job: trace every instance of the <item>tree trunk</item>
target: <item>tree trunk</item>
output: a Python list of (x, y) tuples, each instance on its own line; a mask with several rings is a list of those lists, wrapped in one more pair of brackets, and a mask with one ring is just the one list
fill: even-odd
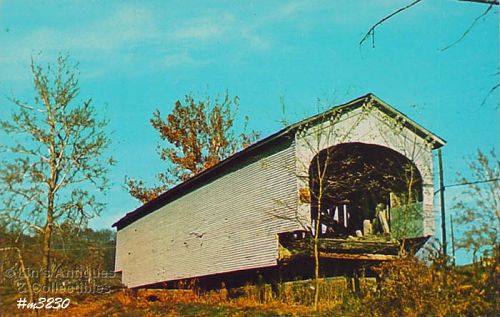
[(51, 239), (54, 219), (53, 218), (53, 208), (54, 200), (53, 195), (49, 194), (47, 213), (47, 218), (43, 233), (42, 249), (41, 274), (40, 284), (42, 288), (42, 291), (45, 295), (48, 291), (50, 279), (51, 250)]
[(315, 223), (314, 242), (313, 244), (314, 248), (314, 274), (315, 278), (314, 285), (314, 310), (316, 311), (318, 310), (319, 296), (319, 279), (320, 275), (319, 268), (319, 247), (318, 249), (319, 241), (320, 227), (321, 205), (321, 201), (322, 197), (321, 193), (322, 189), (320, 185), (320, 193), (318, 199), (318, 205), (316, 219)]
[(29, 294), (29, 298), (30, 302), (33, 302), (34, 298), (33, 290), (31, 281), (27, 272), (21, 252), (22, 251), (18, 248), (16, 248), (16, 253), (17, 251), (18, 258), (23, 275), (28, 289)]

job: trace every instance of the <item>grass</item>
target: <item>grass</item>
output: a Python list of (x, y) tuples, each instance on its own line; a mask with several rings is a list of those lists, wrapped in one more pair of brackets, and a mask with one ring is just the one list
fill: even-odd
[[(147, 291), (135, 298), (122, 292), (98, 296), (94, 297), (90, 297), (83, 301), (58, 314), (54, 314), (54, 316), (113, 316), (189, 316), (204, 317), (221, 316), (253, 316), (258, 317), (285, 316), (315, 316), (309, 307), (296, 307), (276, 302), (263, 304), (250, 300), (239, 299), (235, 300), (221, 302), (216, 302), (212, 296), (201, 296), (193, 300), (192, 296), (188, 295), (186, 297), (180, 296), (174, 291)], [(152, 302), (148, 301), (147, 297), (153, 294), (159, 299)]]
[[(282, 283), (277, 289), (278, 297), (273, 296), (270, 284), (264, 287), (246, 286), (240, 289), (212, 291), (208, 293), (198, 294), (191, 290), (140, 290), (133, 296), (125, 290), (117, 290), (111, 293), (95, 295), (81, 294), (58, 294), (54, 296), (71, 298), (71, 303), (67, 309), (56, 311), (39, 311), (39, 316), (61, 316), (65, 317), (78, 316), (191, 316), (195, 317), (216, 316), (252, 317), (289, 316), (333, 317), (338, 316), (377, 316), (498, 316), (498, 288), (496, 282), (500, 271), (499, 260), (464, 268), (458, 268), (442, 265), (437, 261), (430, 266), (412, 257), (401, 261), (384, 263), (376, 269), (380, 277), (379, 282), (369, 278), (356, 280), (337, 278), (323, 279), (320, 284), (320, 308), (317, 312), (313, 310), (311, 303), (311, 281), (302, 281)], [(26, 316), (27, 311), (16, 310), (16, 300), (20, 297), (24, 297), (6, 289), (0, 289), (0, 316)]]
[[(229, 295), (227, 290), (209, 292), (199, 295), (190, 290), (141, 290), (135, 297), (123, 290), (118, 290), (112, 293), (95, 295), (81, 294), (59, 294), (54, 296), (71, 298), (71, 303), (67, 309), (56, 311), (43, 311), (50, 316), (94, 316), (98, 317), (111, 316), (194, 316), (198, 317), (211, 316), (233, 316), (237, 317), (246, 316), (266, 317), (277, 316), (334, 316), (334, 307), (340, 305), (346, 290), (342, 290), (337, 280), (332, 280), (329, 286), (325, 283), (322, 287), (330, 296), (323, 299), (320, 312), (314, 312), (310, 302), (312, 293), (310, 282), (304, 281), (281, 285), (281, 299), (274, 298), (270, 285), (266, 286), (262, 294), (256, 286), (249, 285), (235, 291), (238, 296), (234, 296), (234, 289), (230, 292), (233, 296)], [(0, 316), (13, 316), (22, 312), (16, 308), (16, 301), (20, 295), (13, 295), (3, 300), (4, 305), (0, 307)], [(332, 297), (335, 288), (337, 295)]]

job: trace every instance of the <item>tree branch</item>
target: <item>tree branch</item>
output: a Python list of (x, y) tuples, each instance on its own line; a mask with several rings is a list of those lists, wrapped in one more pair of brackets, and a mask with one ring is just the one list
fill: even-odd
[[(397, 14), (410, 8), (422, 1), (423, 0), (416, 0), (411, 3), (397, 10), (383, 18), (373, 25), (364, 36), (359, 43), (361, 46), (368, 38), (372, 37), (372, 47), (375, 47), (375, 29), (382, 24)], [(471, 25), (458, 40), (444, 48), (440, 50), (443, 51), (453, 46), (462, 40), (471, 30), (475, 24), (480, 18), (485, 16), (491, 9), (493, 5), (499, 5), (499, 0), (457, 0), (463, 2), (471, 2), (489, 5), (485, 12), (476, 18)]]
[(15, 222), (24, 224), (29, 227), (34, 229), (38, 232), (43, 232), (43, 228), (32, 223), (28, 221), (23, 219), (17, 218), (12, 217), (6, 213), (2, 213), (1, 216), (6, 218), (6, 220), (8, 220), (12, 222)]
[[(475, 18), (471, 24), (465, 31), (457, 40), (452, 43), (441, 49), (441, 51), (444, 51), (452, 47), (457, 44), (464, 39), (467, 35), (473, 28), (478, 21), (483, 17), (487, 15), (492, 8), (494, 4), (492, 2), (483, 13)], [(465, 0), (460, 0), (463, 1)]]
[(500, 87), (500, 83), (497, 83), (496, 85), (492, 87), (484, 98), (481, 104), (482, 107), (486, 102), (488, 98), (494, 91)]
[(499, 1), (495, 0), (459, 0), (457, 1), (466, 2), (473, 2), (477, 3), (484, 4), (499, 5)]
[(410, 8), (422, 1), (423, 0), (417, 0), (397, 10), (385, 17), (380, 20), (371, 27), (359, 43), (359, 45), (362, 45), (371, 35), (372, 41), (372, 47), (375, 47), (375, 29), (386, 21), (391, 18), (397, 14)]

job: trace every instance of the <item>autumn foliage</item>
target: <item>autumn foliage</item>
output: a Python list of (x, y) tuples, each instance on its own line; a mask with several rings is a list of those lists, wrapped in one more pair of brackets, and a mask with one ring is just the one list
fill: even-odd
[(130, 194), (142, 202), (146, 202), (156, 197), (162, 192), (174, 185), (184, 181), (197, 174), (215, 165), (237, 151), (249, 145), (258, 138), (258, 133), (254, 132), (246, 133), (247, 117), (244, 123), (242, 133), (237, 135), (234, 128), (235, 111), (238, 106), (238, 97), (232, 98), (226, 93), (222, 99), (216, 99), (212, 102), (209, 98), (198, 101), (189, 95), (185, 96), (184, 102), (176, 101), (172, 111), (164, 118), (159, 109), (155, 111), (150, 121), (152, 126), (159, 134), (162, 143), (158, 145), (157, 151), (161, 159), (167, 163), (166, 171), (157, 174), (158, 185), (149, 187), (141, 180), (127, 178), (126, 183)]
[(495, 280), (498, 276), (497, 267), (494, 262), (484, 263), (479, 263), (466, 267), (455, 267), (445, 266), (441, 258), (430, 264), (412, 257), (398, 261), (385, 263), (376, 269), (379, 275), (380, 283), (377, 291), (367, 294), (360, 302), (360, 311), (366, 316), (494, 316), (498, 308), (495, 299), (497, 291), (495, 285)]

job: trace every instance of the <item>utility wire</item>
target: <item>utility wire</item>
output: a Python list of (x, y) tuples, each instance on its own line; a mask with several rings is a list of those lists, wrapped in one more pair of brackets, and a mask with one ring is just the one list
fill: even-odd
[[(443, 187), (445, 188), (462, 186), (469, 185), (484, 183), (500, 181), (500, 178), (491, 178), (493, 179), (479, 180), (470, 182), (454, 183), (456, 184), (444, 185)], [(434, 196), (435, 195), (440, 192), (439, 188), (438, 190), (434, 192)]]
[(481, 180), (470, 182), (457, 183), (455, 184), (446, 185), (445, 188), (461, 186), (468, 185), (483, 183), (491, 182), (500, 181), (500, 178), (492, 178), (494, 179)]

